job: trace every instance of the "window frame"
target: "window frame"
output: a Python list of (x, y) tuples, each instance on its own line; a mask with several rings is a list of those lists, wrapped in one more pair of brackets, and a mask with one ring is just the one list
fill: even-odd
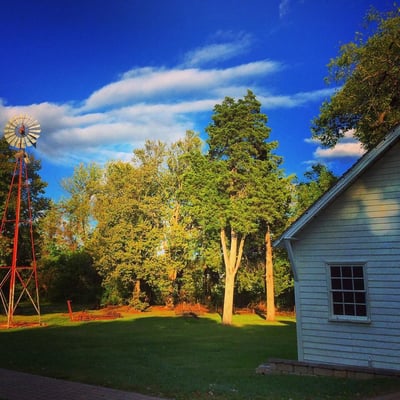
[[(367, 266), (367, 262), (353, 261), (346, 261), (342, 262), (338, 261), (332, 262), (326, 262), (327, 282), (328, 293), (329, 315), (329, 321), (339, 322), (371, 323), (370, 314), (370, 309), (368, 291)], [(334, 307), (333, 294), (335, 290), (332, 286), (333, 281), (331, 273), (331, 267), (361, 267), (363, 272), (363, 284), (364, 288), (361, 292), (365, 294), (365, 299), (366, 315), (358, 316), (357, 315), (337, 314), (334, 313)], [(348, 291), (351, 293), (357, 293), (357, 290), (353, 289)], [(342, 273), (339, 277), (343, 278)], [(345, 293), (345, 290), (340, 291)], [(339, 290), (336, 292), (340, 292)]]

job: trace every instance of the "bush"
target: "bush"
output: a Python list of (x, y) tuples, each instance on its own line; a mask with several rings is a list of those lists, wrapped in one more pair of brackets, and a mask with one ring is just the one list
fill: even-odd
[(70, 300), (82, 304), (98, 304), (101, 293), (101, 280), (94, 268), (91, 256), (83, 250), (82, 251), (63, 253), (56, 256), (50, 256), (42, 259), (39, 269), (39, 282), (42, 294), (45, 299), (56, 302)]

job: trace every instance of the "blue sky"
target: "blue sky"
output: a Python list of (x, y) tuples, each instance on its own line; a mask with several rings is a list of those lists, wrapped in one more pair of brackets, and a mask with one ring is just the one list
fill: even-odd
[(241, 98), (250, 88), (262, 103), (262, 110), (268, 117), (268, 126), (272, 129), (270, 139), (279, 141), (278, 154), (284, 157), (284, 168), (287, 174), (295, 173), (301, 178), (312, 162), (324, 162), (337, 174), (343, 173), (362, 153), (360, 146), (350, 137), (331, 150), (324, 149), (310, 138), (311, 120), (317, 116), (322, 103), (335, 89), (324, 84), (329, 60), (337, 56), (341, 45), (354, 39), (355, 32), (362, 30), (363, 18), (371, 5), (380, 10), (391, 9), (393, 0), (96, 0), (15, 0), (2, 3), (0, 83), (0, 125), (4, 127), (8, 119), (25, 112), (40, 122), (42, 130), (36, 149), (29, 148), (42, 162), (41, 177), (49, 183), (47, 194), (57, 200), (62, 196), (60, 182), (63, 177), (70, 177), (76, 164), (120, 159), (130, 161), (134, 148), (141, 147), (146, 139), (172, 142), (183, 136), (186, 130), (195, 130), (206, 140), (204, 128), (210, 123), (213, 107), (227, 96)]

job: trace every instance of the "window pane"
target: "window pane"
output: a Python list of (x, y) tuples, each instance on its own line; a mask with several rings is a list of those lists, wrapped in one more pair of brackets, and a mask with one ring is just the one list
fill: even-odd
[(367, 316), (366, 305), (356, 305), (356, 315), (359, 316)]
[(333, 311), (334, 315), (342, 315), (344, 314), (343, 310), (343, 306), (342, 304), (334, 303), (333, 306)]
[(352, 277), (352, 267), (348, 266), (349, 267), (342, 267), (342, 276), (345, 277)]
[(356, 277), (360, 278), (363, 278), (363, 267), (359, 266), (354, 266), (353, 269), (353, 277), (358, 278)]
[(354, 282), (354, 289), (357, 290), (364, 290), (364, 280), (362, 279), (355, 279)]
[(341, 292), (333, 292), (332, 294), (333, 302), (343, 302), (343, 293)]
[(352, 292), (347, 292), (343, 293), (344, 297), (344, 302), (349, 303), (354, 303), (354, 293)]
[(344, 305), (345, 309), (345, 315), (356, 315), (355, 312), (355, 308), (354, 304), (346, 304)]
[(336, 290), (338, 289), (342, 289), (342, 286), (341, 279), (332, 279), (331, 285), (332, 283), (332, 289)]
[(343, 279), (343, 289), (348, 290), (353, 290), (353, 283), (352, 279), (351, 279), (345, 278), (347, 279)]
[(355, 301), (356, 303), (360, 303), (365, 304), (366, 302), (366, 297), (364, 292), (356, 292), (355, 295)]
[(340, 277), (341, 275), (341, 271), (340, 267), (334, 266), (329, 267), (331, 268), (331, 277)]

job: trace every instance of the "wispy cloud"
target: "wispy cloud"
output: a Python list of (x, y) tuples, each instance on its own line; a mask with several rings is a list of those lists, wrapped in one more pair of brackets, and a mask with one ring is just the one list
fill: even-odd
[(332, 95), (335, 89), (323, 89), (307, 92), (302, 92), (296, 93), (289, 95), (267, 95), (257, 96), (262, 103), (267, 109), (282, 108), (290, 108), (299, 107), (307, 104), (311, 102), (320, 102), (324, 99)]
[(154, 100), (155, 96), (166, 101), (172, 101), (177, 98), (192, 97), (194, 93), (204, 96), (226, 87), (235, 86), (241, 82), (248, 82), (252, 79), (270, 74), (279, 71), (282, 67), (280, 63), (268, 60), (262, 60), (223, 69), (175, 68), (170, 69), (162, 68), (139, 68), (126, 72), (119, 81), (111, 83), (94, 92), (86, 101), (82, 109), (86, 111), (110, 106), (129, 102)]
[(184, 57), (186, 65), (179, 65), (171, 68), (149, 66), (133, 68), (122, 74), (117, 81), (108, 83), (94, 91), (88, 98), (61, 104), (43, 103), (24, 106), (12, 106), (0, 101), (0, 124), (4, 125), (8, 119), (17, 114), (28, 113), (38, 120), (42, 127), (42, 134), (38, 142), (39, 156), (47, 159), (54, 163), (73, 164), (79, 162), (96, 161), (101, 163), (111, 159), (130, 159), (134, 148), (142, 146), (146, 139), (168, 142), (174, 141), (183, 136), (186, 130), (199, 130), (198, 121), (211, 114), (215, 104), (220, 103), (225, 96), (238, 97), (245, 95), (247, 89), (252, 89), (266, 109), (299, 107), (311, 102), (317, 102), (329, 95), (329, 91), (325, 90), (287, 94), (271, 94), (265, 84), (265, 79), (273, 74), (279, 74), (285, 67), (281, 62), (267, 59), (233, 65), (223, 68), (203, 68), (199, 66), (219, 57), (231, 58), (236, 54), (246, 51), (252, 39), (242, 33), (229, 42), (226, 38), (222, 42), (220, 34), (218, 43), (208, 45), (191, 51)]
[(200, 66), (206, 65), (212, 63), (224, 61), (231, 59), (239, 55), (245, 54), (250, 48), (253, 41), (251, 36), (248, 34), (239, 34), (232, 40), (227, 41), (223, 39), (231, 39), (230, 37), (226, 38), (227, 35), (221, 35), (223, 40), (218, 43), (214, 43), (197, 48), (187, 53), (184, 57), (183, 66), (187, 67)]
[(285, 17), (289, 12), (290, 8), (290, 0), (281, 0), (279, 4), (279, 15), (281, 19)]

